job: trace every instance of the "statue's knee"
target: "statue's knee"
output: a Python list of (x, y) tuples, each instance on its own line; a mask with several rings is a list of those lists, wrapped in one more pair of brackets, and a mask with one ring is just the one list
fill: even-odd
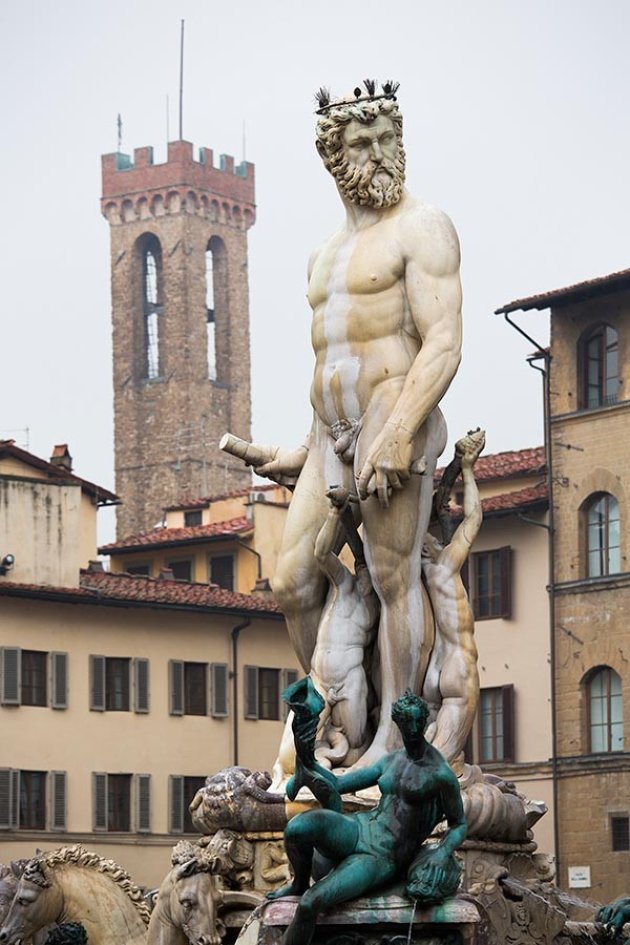
[[(285, 613), (297, 610), (303, 611), (317, 605), (319, 596), (319, 586), (316, 580), (310, 580), (304, 568), (295, 568), (295, 562), (285, 562), (280, 559), (272, 583), (274, 595), (280, 607)], [(301, 580), (296, 580), (296, 576), (299, 572)]]

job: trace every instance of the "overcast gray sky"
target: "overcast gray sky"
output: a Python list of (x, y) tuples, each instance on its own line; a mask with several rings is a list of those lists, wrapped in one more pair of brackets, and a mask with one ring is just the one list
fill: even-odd
[[(186, 20), (184, 138), (241, 160), (245, 125), (247, 159), (256, 163), (258, 220), (250, 235), (254, 436), (261, 441), (298, 444), (309, 426), (308, 388), (312, 371), (305, 275), (307, 255), (339, 223), (340, 206), (334, 185), (321, 166), (313, 146), (313, 93), (322, 83), (343, 94), (365, 77), (400, 80), (410, 191), (445, 210), (454, 219), (462, 244), (465, 321), (464, 361), (443, 405), (453, 440), (473, 424), (486, 427), (488, 452), (542, 443), (540, 380), (523, 361), (531, 349), (492, 311), (505, 301), (628, 267), (629, 167), (630, 5), (624, 0), (432, 0), (318, 0), (242, 0), (232, 3), (197, 0), (57, 0), (5, 0), (0, 9), (0, 80), (3, 124), (1, 245), (2, 395), (0, 434), (25, 442), (23, 428), (30, 427), (30, 450), (47, 458), (54, 443), (69, 442), (78, 474), (113, 489), (111, 348), (108, 226), (100, 214), (100, 155), (117, 149), (116, 115), (123, 117), (123, 151), (153, 144), (156, 162), (165, 159), (167, 94), (170, 98), (170, 138), (175, 138), (180, 17)], [(521, 322), (538, 340), (547, 341), (546, 315), (526, 314)], [(111, 518), (102, 523), (101, 542), (114, 535)]]

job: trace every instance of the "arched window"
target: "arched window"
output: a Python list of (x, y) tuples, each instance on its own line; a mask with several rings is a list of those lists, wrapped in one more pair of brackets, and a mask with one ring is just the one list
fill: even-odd
[(620, 526), (619, 505), (616, 499), (608, 493), (597, 493), (588, 500), (585, 509), (587, 577), (600, 577), (620, 572)]
[(151, 234), (141, 238), (139, 246), (141, 261), (142, 283), (142, 306), (144, 351), (143, 376), (148, 379), (154, 379), (160, 376), (160, 338), (159, 317), (162, 312), (161, 288), (162, 278), (162, 259), (160, 243), (156, 237)]
[(213, 252), (209, 247), (206, 251), (206, 299), (207, 321), (207, 354), (208, 376), (211, 380), (217, 380), (216, 355), (216, 330), (215, 311), (214, 288), (214, 277)]
[(585, 336), (581, 343), (581, 367), (583, 382), (582, 407), (591, 408), (616, 403), (618, 394), (619, 382), (618, 355), (618, 338), (617, 331), (609, 325), (599, 325)]
[(206, 310), (207, 332), (207, 354), (208, 376), (211, 380), (230, 385), (229, 329), (228, 275), (227, 268), (227, 254), (225, 245), (219, 237), (213, 236), (208, 242), (206, 250)]
[(622, 689), (620, 676), (609, 667), (600, 667), (591, 674), (587, 682), (587, 690), (589, 721), (589, 753), (621, 751), (624, 749), (623, 716)]

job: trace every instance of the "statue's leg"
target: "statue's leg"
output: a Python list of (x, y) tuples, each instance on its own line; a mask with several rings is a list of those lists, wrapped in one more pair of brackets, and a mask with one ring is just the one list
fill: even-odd
[(362, 666), (352, 668), (348, 674), (340, 694), (341, 698), (332, 709), (332, 720), (334, 725), (342, 729), (347, 738), (350, 748), (358, 748), (362, 746), (366, 737), (368, 689), (365, 673)]
[(305, 673), (309, 672), (326, 590), (326, 580), (314, 557), (315, 540), (327, 516), (329, 504), (325, 494), (328, 486), (325, 476), (325, 455), (315, 442), (310, 448), (308, 458), (299, 478), (288, 512), (275, 573), (272, 581), (274, 594), (285, 616), (290, 638), (297, 657)]
[(358, 839), (358, 826), (354, 818), (328, 810), (314, 810), (298, 815), (290, 820), (285, 830), (284, 838), (286, 851), (293, 873), (293, 881), (288, 885), (268, 894), (267, 898), (275, 899), (290, 895), (302, 895), (309, 887), (314, 848), (324, 856), (336, 862), (350, 856), (355, 849)]
[[(380, 661), (381, 706), (378, 729), (373, 743), (357, 764), (369, 765), (400, 745), (399, 733), (391, 719), (391, 705), (408, 688), (417, 689), (425, 674), (433, 641), (425, 625), (421, 572), (421, 551), (430, 516), (433, 489), (432, 480), (437, 458), (444, 445), (447, 430), (440, 412), (436, 409), (416, 436), (415, 458), (426, 455), (427, 469), (424, 476), (413, 475), (400, 491), (392, 492), (388, 508), (383, 508), (374, 495), (361, 503), (366, 557), (372, 582), (381, 603), (381, 614), (378, 633), (378, 646)], [(364, 424), (359, 440), (357, 470), (361, 464), (375, 436), (382, 427), (384, 420), (377, 410)]]
[(312, 886), (304, 893), (296, 910), (294, 918), (283, 939), (283, 945), (309, 945), (312, 939), (318, 914), (334, 906), (355, 898), (387, 883), (395, 878), (396, 870), (391, 862), (370, 854), (354, 854), (341, 862), (333, 871)]

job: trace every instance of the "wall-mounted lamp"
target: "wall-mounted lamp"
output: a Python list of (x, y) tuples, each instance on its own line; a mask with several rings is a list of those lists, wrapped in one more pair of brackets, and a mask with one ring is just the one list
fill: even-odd
[(0, 575), (3, 576), (12, 568), (15, 562), (15, 557), (11, 554), (5, 554), (0, 561)]

